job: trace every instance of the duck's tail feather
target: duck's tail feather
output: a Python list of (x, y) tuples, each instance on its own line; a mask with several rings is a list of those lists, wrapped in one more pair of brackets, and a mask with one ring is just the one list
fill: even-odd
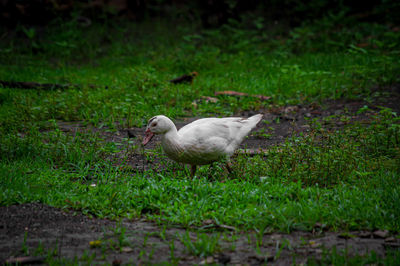
[(256, 126), (261, 120), (263, 116), (263, 114), (259, 114), (252, 116), (246, 119), (251, 126), (252, 126), (252, 128)]
[(245, 126), (241, 127), (240, 131), (236, 136), (236, 140), (238, 144), (239, 145), (243, 140), (257, 124), (262, 119), (263, 115), (261, 114), (257, 114), (241, 121), (244, 125)]

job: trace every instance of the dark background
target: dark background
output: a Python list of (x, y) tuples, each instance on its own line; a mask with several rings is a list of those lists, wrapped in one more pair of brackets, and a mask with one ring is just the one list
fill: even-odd
[(223, 1), (209, 0), (186, 1), (180, 0), (95, 0), (91, 1), (73, 0), (0, 0), (0, 20), (3, 26), (12, 28), (19, 24), (38, 25), (44, 25), (55, 19), (65, 19), (78, 18), (84, 22), (99, 21), (111, 19), (126, 19), (138, 21), (160, 17), (185, 20), (187, 22), (199, 22), (203, 27), (208, 28), (218, 27), (232, 20), (241, 21), (244, 16), (260, 16), (266, 21), (284, 21), (291, 27), (326, 16), (338, 14), (344, 15), (353, 22), (368, 22), (387, 23), (393, 25), (400, 25), (400, 1), (374, 0), (357, 1), (345, 0), (313, 0), (309, 1), (287, 0), (258, 1), (254, 0), (227, 0)]

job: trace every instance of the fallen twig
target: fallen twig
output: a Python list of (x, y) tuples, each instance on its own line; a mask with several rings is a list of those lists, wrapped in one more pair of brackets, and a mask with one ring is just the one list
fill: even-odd
[(267, 156), (270, 151), (268, 149), (264, 149), (261, 148), (257, 149), (240, 149), (236, 150), (235, 155), (242, 154), (244, 154), (250, 156), (260, 155)]
[(42, 264), (45, 262), (45, 258), (43, 257), (35, 257), (28, 256), (24, 257), (18, 257), (10, 258), (5, 261), (5, 264), (19, 265), (28, 264)]
[(240, 92), (234, 91), (217, 91), (219, 92), (215, 92), (215, 94), (216, 96), (221, 95), (235, 96), (242, 97), (240, 96), (252, 97), (257, 98), (261, 100), (268, 100), (272, 98), (269, 96), (261, 95), (255, 94), (257, 95), (251, 95), (247, 93)]

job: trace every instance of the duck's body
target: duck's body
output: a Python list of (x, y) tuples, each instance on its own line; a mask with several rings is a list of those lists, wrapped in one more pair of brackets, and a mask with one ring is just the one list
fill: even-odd
[(248, 118), (233, 117), (225, 118), (206, 118), (197, 120), (183, 127), (178, 131), (172, 121), (167, 117), (162, 115), (156, 116), (150, 119), (146, 130), (146, 136), (143, 141), (143, 145), (147, 144), (150, 140), (153, 134), (162, 134), (162, 146), (168, 157), (178, 162), (192, 165), (192, 174), (195, 170), (195, 166), (209, 164), (224, 158), (229, 158), (239, 146), (243, 140), (262, 118), (261, 113)]

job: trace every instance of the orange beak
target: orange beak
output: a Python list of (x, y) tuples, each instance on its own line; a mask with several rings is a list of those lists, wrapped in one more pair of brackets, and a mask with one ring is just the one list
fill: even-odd
[(144, 146), (151, 140), (154, 135), (154, 133), (149, 130), (151, 129), (147, 129), (145, 132), (145, 136), (142, 142), (143, 147)]

